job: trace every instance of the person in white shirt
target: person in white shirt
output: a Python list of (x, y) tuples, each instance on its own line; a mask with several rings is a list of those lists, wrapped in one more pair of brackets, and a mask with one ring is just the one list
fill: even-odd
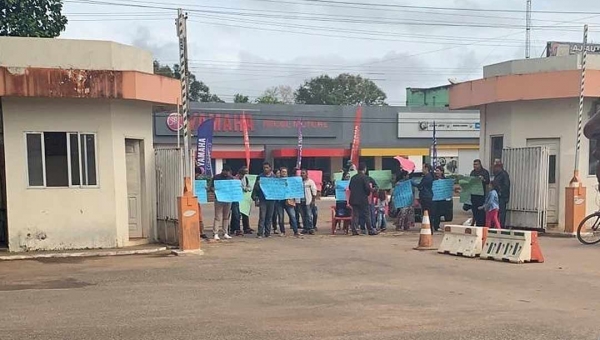
[(308, 173), (306, 169), (301, 169), (301, 176), (303, 181), (305, 196), (305, 198), (301, 200), (300, 207), (303, 225), (303, 229), (302, 234), (307, 234), (314, 235), (313, 214), (313, 209), (316, 204), (317, 189), (315, 183), (312, 179), (308, 178)]

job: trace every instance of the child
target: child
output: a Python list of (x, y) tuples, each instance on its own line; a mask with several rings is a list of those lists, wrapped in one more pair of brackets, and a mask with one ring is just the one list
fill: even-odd
[(499, 220), (499, 198), (498, 193), (499, 189), (497, 184), (493, 180), (489, 185), (490, 190), (487, 195), (485, 202), (483, 206), (479, 207), (479, 210), (486, 210), (486, 222), (485, 227), (491, 228), (493, 223), (495, 228), (502, 229)]
[(386, 214), (388, 209), (388, 203), (387, 194), (385, 190), (379, 190), (377, 195), (375, 199), (376, 221), (376, 227), (381, 229), (381, 231), (385, 231), (387, 228)]

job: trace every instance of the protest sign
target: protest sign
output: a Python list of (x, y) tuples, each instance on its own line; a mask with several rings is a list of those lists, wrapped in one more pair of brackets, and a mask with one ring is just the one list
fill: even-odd
[(390, 170), (370, 170), (369, 172), (369, 176), (375, 180), (379, 189), (386, 190), (392, 189), (392, 174)]
[(301, 177), (286, 177), (281, 179), (283, 179), (287, 181), (286, 195), (286, 199), (301, 199), (305, 198), (304, 185)]
[[(251, 196), (251, 192), (245, 192), (243, 198), (240, 202), (240, 212), (246, 216), (250, 216), (251, 207), (253, 203)], [(256, 181), (257, 175), (246, 175), (246, 178), (248, 178), (248, 180), (250, 188), (254, 187)]]
[(293, 199), (297, 198), (300, 199), (304, 198), (304, 187), (302, 179), (301, 177), (269, 178), (264, 177), (260, 179), (260, 186), (267, 200), (278, 200)]
[(346, 201), (346, 191), (348, 187), (349, 183), (350, 182), (346, 180), (346, 181), (339, 180), (335, 182), (335, 197), (337, 201)]
[[(333, 180), (335, 181), (339, 181), (343, 179), (343, 172), (337, 172), (333, 174)], [(351, 178), (358, 173), (355, 171), (350, 171), (349, 174), (350, 178)]]
[[(307, 172), (308, 178), (312, 179), (314, 181), (318, 191), (322, 191), (322, 182), (323, 172), (320, 170), (307, 170)], [(299, 169), (295, 175), (300, 176), (301, 172)]]
[(471, 202), (471, 195), (479, 195), (483, 196), (484, 194), (483, 185), (481, 179), (477, 177), (469, 177), (460, 180), (459, 183), (461, 187), (460, 200), (461, 203), (465, 203), (470, 204)]
[(439, 180), (435, 180), (432, 187), (433, 195), (433, 201), (441, 201), (453, 198), (454, 188), (454, 179), (441, 179)]
[(194, 183), (194, 193), (197, 198), (199, 203), (208, 203), (207, 190), (206, 192), (207, 185), (207, 181), (205, 180), (195, 180)]
[(214, 183), (216, 199), (219, 202), (223, 202), (227, 203), (234, 202), (240, 202), (243, 198), (243, 193), (240, 180), (215, 180)]
[(413, 189), (411, 181), (402, 181), (397, 183), (393, 191), (393, 198), (394, 208), (397, 209), (412, 206), (414, 201)]

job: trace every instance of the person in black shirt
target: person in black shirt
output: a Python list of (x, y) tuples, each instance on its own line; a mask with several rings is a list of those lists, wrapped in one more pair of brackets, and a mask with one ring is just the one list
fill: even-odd
[(423, 164), (422, 173), (423, 171), (423, 176), (420, 183), (417, 186), (419, 193), (419, 202), (421, 207), (423, 217), (426, 210), (431, 219), (434, 215), (433, 196), (433, 184), (434, 178), (432, 173), (431, 164)]
[(482, 167), (481, 160), (475, 159), (473, 164), (474, 170), (470, 174), (471, 177), (478, 177), (482, 182), (483, 189), (484, 195), (471, 195), (471, 200), (473, 217), (476, 225), (481, 227), (485, 226), (485, 211), (479, 209), (485, 202), (485, 194), (487, 190), (487, 187), (490, 182), (490, 175), (488, 171)]
[[(441, 218), (441, 214), (442, 208), (446, 201), (432, 201), (432, 211), (430, 212), (431, 218), (431, 223), (432, 231), (440, 231)], [(444, 166), (436, 166), (434, 174), (434, 181), (437, 180), (445, 179)]]
[(500, 225), (504, 227), (506, 226), (506, 212), (507, 204), (510, 198), (510, 179), (509, 174), (505, 171), (501, 162), (497, 162), (494, 166), (493, 170), (494, 176), (494, 182), (498, 185), (499, 189), (498, 193), (499, 197), (499, 213)]
[(352, 177), (349, 184), (350, 195), (349, 202), (352, 208), (352, 222), (351, 226), (352, 230), (352, 235), (360, 235), (357, 230), (359, 225), (359, 218), (364, 218), (369, 235), (378, 235), (377, 231), (372, 226), (369, 208), (369, 197), (372, 191), (372, 189), (369, 178), (366, 174), (366, 165), (362, 162), (359, 166), (358, 174)]

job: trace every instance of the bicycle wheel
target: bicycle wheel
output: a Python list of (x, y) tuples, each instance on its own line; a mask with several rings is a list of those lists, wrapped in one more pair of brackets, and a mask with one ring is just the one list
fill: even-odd
[(600, 214), (596, 213), (587, 216), (579, 225), (577, 232), (577, 238), (582, 244), (591, 245), (595, 244), (600, 242)]

